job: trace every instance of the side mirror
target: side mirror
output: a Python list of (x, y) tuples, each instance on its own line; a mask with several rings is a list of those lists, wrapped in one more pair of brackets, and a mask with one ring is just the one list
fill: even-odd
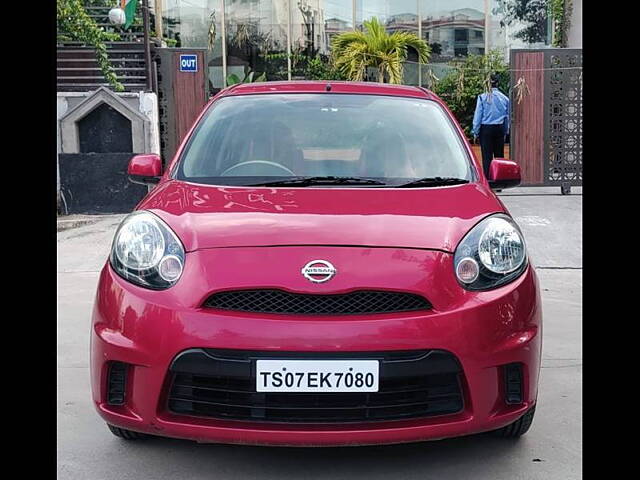
[(156, 184), (159, 182), (162, 174), (162, 162), (160, 157), (156, 154), (142, 154), (135, 156), (130, 160), (127, 171), (129, 180), (133, 183), (144, 184), (142, 185)]
[(521, 172), (520, 167), (516, 162), (501, 158), (496, 158), (491, 161), (489, 172), (489, 184), (492, 189), (504, 189), (518, 186), (521, 182)]

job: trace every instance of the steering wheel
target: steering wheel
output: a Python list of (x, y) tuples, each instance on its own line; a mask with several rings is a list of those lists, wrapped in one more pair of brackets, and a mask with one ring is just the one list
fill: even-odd
[[(268, 170), (278, 169), (285, 172), (290, 175), (295, 175), (295, 173), (287, 167), (279, 163), (265, 160), (252, 160), (239, 163), (228, 168), (221, 173), (220, 176), (231, 176), (231, 174), (238, 176), (257, 176), (264, 175), (268, 176), (269, 174)], [(249, 167), (245, 175), (238, 175), (237, 169), (241, 171), (245, 167)], [(262, 168), (258, 167), (257, 172), (255, 166), (257, 165), (262, 166)], [(266, 166), (267, 173), (262, 173), (265, 169)]]

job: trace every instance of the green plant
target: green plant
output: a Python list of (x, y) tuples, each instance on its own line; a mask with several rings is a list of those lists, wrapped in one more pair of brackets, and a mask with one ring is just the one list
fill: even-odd
[(91, 46), (95, 49), (96, 60), (106, 81), (113, 87), (115, 91), (123, 91), (124, 87), (119, 81), (109, 61), (105, 42), (117, 40), (120, 38), (118, 34), (112, 33), (108, 33), (98, 27), (94, 20), (88, 15), (82, 4), (81, 0), (57, 0), (57, 37), (58, 41), (78, 41)]
[(285, 52), (268, 53), (264, 52), (259, 53), (259, 61), (254, 63), (253, 67), (263, 70), (272, 79), (284, 79), (288, 78), (288, 58), (291, 58), (292, 75), (298, 75), (299, 63), (302, 59), (304, 57), (295, 51), (293, 51), (290, 56)]
[(245, 83), (266, 82), (266, 75), (267, 74), (263, 73), (254, 78), (255, 72), (251, 71), (251, 72), (247, 73), (242, 80), (238, 75), (234, 74), (228, 74), (226, 81), (228, 86), (229, 86), (241, 83)]
[(462, 61), (455, 61), (448, 64), (454, 69), (435, 84), (433, 91), (445, 101), (460, 123), (467, 136), (471, 138), (471, 132), (473, 117), (475, 111), (477, 96), (482, 93), (490, 90), (490, 79), (492, 74), (496, 74), (499, 79), (498, 88), (508, 95), (510, 82), (508, 66), (503, 59), (502, 53), (496, 49), (485, 55), (470, 55)]
[(305, 79), (310, 80), (347, 80), (343, 73), (339, 70), (327, 59), (320, 55), (307, 59), (306, 64), (303, 71)]
[(570, 18), (572, 10), (572, 4), (571, 0), (550, 0), (550, 11), (553, 23), (553, 37), (552, 44), (554, 47), (561, 48), (566, 47), (568, 31), (570, 26)]
[(291, 69), (292, 77), (303, 77), (307, 80), (346, 80), (345, 76), (334, 66), (328, 56), (321, 54), (317, 54), (313, 56), (308, 56), (302, 52), (306, 51), (306, 48), (295, 48), (289, 56), (287, 53), (274, 53), (261, 55), (265, 62), (265, 67), (270, 78), (280, 78), (288, 76), (287, 67), (287, 59), (291, 58)]
[(378, 69), (378, 82), (384, 82), (388, 79), (389, 83), (400, 84), (403, 79), (403, 65), (406, 60), (408, 48), (413, 48), (418, 54), (419, 60), (423, 63), (427, 63), (430, 55), (430, 49), (427, 43), (416, 35), (408, 32), (395, 32), (390, 35), (376, 17), (364, 22), (364, 31), (352, 31), (341, 33), (334, 38), (332, 44), (333, 65), (349, 80), (360, 81), (364, 79), (367, 68), (372, 67)]

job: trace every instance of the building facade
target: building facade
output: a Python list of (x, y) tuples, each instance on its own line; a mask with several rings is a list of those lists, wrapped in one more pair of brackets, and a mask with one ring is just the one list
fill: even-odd
[(208, 47), (209, 88), (212, 93), (225, 86), (225, 77), (233, 73), (241, 77), (250, 71), (266, 74), (268, 80), (281, 80), (301, 78), (296, 69), (296, 58), (329, 55), (332, 38), (339, 33), (353, 29), (362, 29), (364, 21), (376, 17), (385, 24), (388, 31), (410, 31), (420, 36), (431, 45), (432, 56), (428, 67), (419, 65), (414, 61), (418, 57), (410, 55), (405, 70), (405, 84), (423, 85), (427, 68), (440, 73), (451, 60), (496, 49), (502, 52), (507, 61), (511, 48), (537, 48), (551, 45), (551, 32), (547, 2), (540, 0), (529, 1), (532, 11), (523, 13), (514, 7), (518, 0), (151, 0), (155, 12), (162, 12), (164, 37), (182, 47)]

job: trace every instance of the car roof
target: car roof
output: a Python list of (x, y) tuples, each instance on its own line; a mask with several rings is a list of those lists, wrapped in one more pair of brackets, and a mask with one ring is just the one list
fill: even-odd
[(424, 88), (412, 86), (387, 84), (371, 82), (320, 81), (269, 81), (240, 84), (236, 84), (221, 91), (216, 97), (255, 94), (282, 93), (341, 93), (378, 95), (407, 97), (414, 97), (428, 99), (438, 99), (436, 95)]

